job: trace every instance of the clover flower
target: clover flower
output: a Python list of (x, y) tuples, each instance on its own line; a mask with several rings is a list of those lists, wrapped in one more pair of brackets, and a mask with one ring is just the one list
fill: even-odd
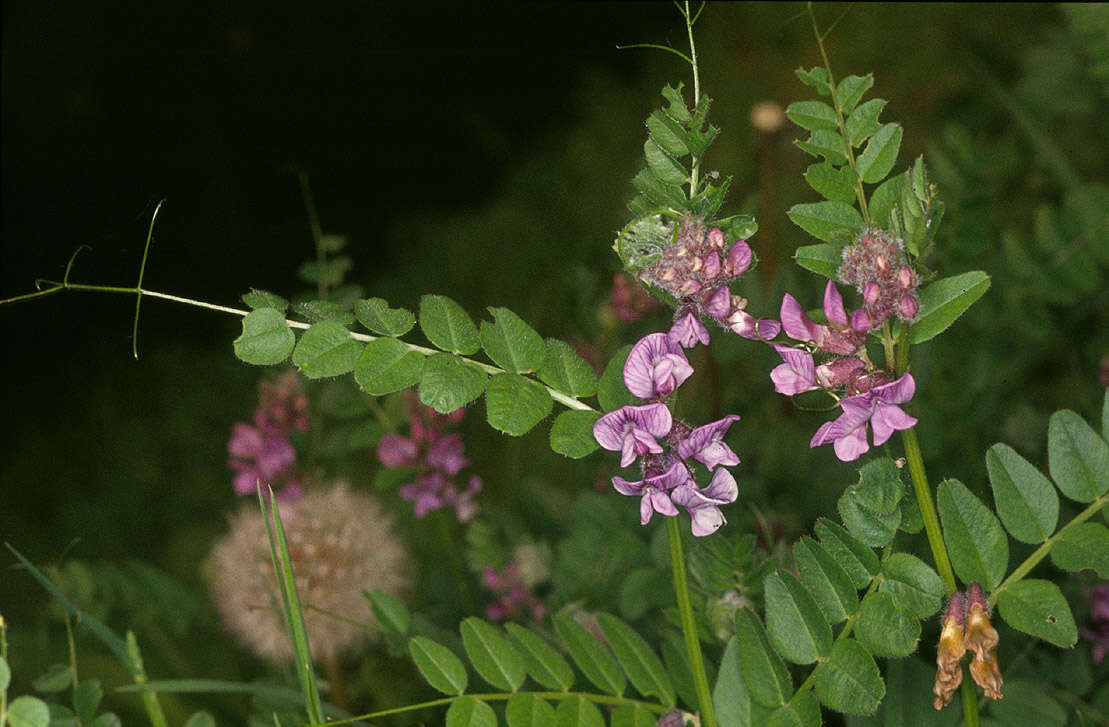
[[(392, 595), (401, 595), (410, 583), (412, 568), (407, 552), (392, 530), (392, 520), (375, 496), (340, 483), (329, 488), (309, 490), (298, 502), (281, 504), (280, 509), (296, 583), (304, 608), (303, 615), (314, 658), (332, 660), (360, 645), (371, 631), (352, 623), (323, 614), (319, 609), (363, 622), (375, 622), (363, 590), (380, 589)], [(290, 662), (293, 652), (281, 609), (281, 598), (274, 573), (264, 518), (256, 505), (247, 505), (230, 518), (230, 532), (215, 544), (211, 553), (212, 593), (226, 629), (254, 653), (272, 663)]]
[(401, 497), (412, 503), (417, 518), (424, 518), (430, 511), (452, 507), (461, 522), (466, 522), (476, 515), (480, 508), (475, 499), (484, 486), (479, 476), (471, 475), (463, 489), (452, 479), (471, 463), (465, 456), (462, 434), (457, 433), (445, 434), (445, 428), (461, 421), (466, 410), (460, 409), (446, 415), (441, 415), (410, 397), (408, 401), (410, 433), (408, 437), (393, 433), (384, 436), (378, 443), (377, 458), (388, 469), (412, 469), (416, 471), (416, 480), (399, 487)]

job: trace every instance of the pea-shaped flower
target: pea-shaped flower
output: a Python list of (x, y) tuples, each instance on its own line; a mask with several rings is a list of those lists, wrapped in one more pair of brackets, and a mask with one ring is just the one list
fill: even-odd
[(639, 406), (626, 406), (602, 416), (594, 425), (594, 437), (600, 446), (611, 451), (621, 451), (621, 466), (626, 467), (633, 463), (635, 459), (648, 453), (660, 453), (664, 450), (657, 440), (668, 435), (672, 426), (672, 416), (666, 405), (661, 403)]
[(624, 380), (629, 392), (642, 399), (656, 399), (668, 396), (682, 383), (692, 375), (693, 369), (687, 360), (682, 346), (664, 333), (654, 333), (646, 336), (636, 343), (629, 354), (624, 367)]

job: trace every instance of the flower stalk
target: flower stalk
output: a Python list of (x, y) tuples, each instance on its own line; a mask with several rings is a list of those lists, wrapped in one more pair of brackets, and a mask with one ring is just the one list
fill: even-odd
[(712, 699), (691, 604), (685, 560), (677, 518), (666, 518), (666, 525), (672, 560), (674, 585), (687, 655), (690, 663), (695, 689), (700, 708), (701, 727), (712, 727), (716, 725)]

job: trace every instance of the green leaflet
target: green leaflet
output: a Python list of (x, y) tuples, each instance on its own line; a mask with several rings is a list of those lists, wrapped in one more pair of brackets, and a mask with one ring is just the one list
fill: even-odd
[(556, 724), (560, 727), (605, 727), (604, 719), (599, 709), (591, 702), (578, 695), (575, 695), (561, 701), (556, 710)]
[(601, 416), (598, 412), (574, 410), (563, 411), (555, 420), (550, 431), (550, 445), (552, 450), (557, 453), (573, 459), (579, 459), (586, 456), (599, 448), (593, 434), (593, 427), (595, 423)]
[(802, 581), (810, 591), (828, 621), (833, 624), (841, 622), (858, 608), (858, 595), (846, 571), (820, 543), (808, 537), (804, 537), (793, 546), (794, 559), (799, 569)]
[(536, 682), (547, 689), (567, 691), (573, 686), (574, 680), (573, 671), (569, 664), (558, 652), (539, 636), (514, 623), (508, 623), (505, 628), (513, 642), (518, 647), (528, 673)]
[(309, 378), (335, 377), (353, 371), (363, 352), (364, 344), (350, 338), (350, 333), (341, 323), (334, 321), (322, 321), (312, 326), (303, 333), (293, 352), (292, 362)]
[(243, 318), (241, 335), (233, 342), (235, 355), (245, 363), (257, 365), (275, 365), (285, 360), (293, 350), (296, 340), (292, 331), (288, 326), (282, 311), (274, 308), (260, 308), (253, 311)]
[(555, 727), (555, 710), (544, 700), (533, 694), (522, 693), (512, 695), (507, 702), (505, 709), (506, 722), (511, 727)]
[(1103, 439), (1074, 411), (1064, 410), (1053, 413), (1049, 422), (1048, 439), (1049, 471), (1058, 488), (1068, 497), (1079, 502), (1090, 502), (1109, 491), (1109, 444)]
[(890, 593), (872, 592), (863, 599), (856, 624), (854, 634), (858, 641), (873, 654), (882, 657), (903, 657), (913, 653), (916, 649), (921, 630), (920, 623), (914, 614), (901, 607)]
[(439, 691), (449, 695), (460, 695), (464, 693), (467, 685), (467, 675), (465, 667), (455, 654), (445, 647), (425, 637), (417, 636), (409, 640), (409, 651), (420, 673), (430, 685)]
[(458, 304), (448, 297), (435, 295), (423, 295), (420, 301), (419, 320), (421, 329), (432, 344), (441, 350), (464, 355), (471, 355), (477, 352), (481, 345), (477, 328), (472, 320)]
[(626, 678), (612, 655), (601, 646), (599, 642), (567, 613), (562, 613), (554, 617), (555, 630), (573, 659), (587, 679), (603, 691), (618, 696), (622, 694), (626, 685)]
[(607, 613), (599, 613), (598, 623), (608, 643), (624, 671), (638, 692), (645, 697), (655, 697), (665, 706), (673, 706), (675, 702), (675, 693), (671, 680), (658, 657), (649, 646), (646, 640), (623, 621)]
[(497, 723), (496, 715), (490, 706), (474, 697), (467, 696), (453, 702), (446, 712), (446, 727), (495, 727)]
[(813, 529), (823, 545), (847, 573), (856, 589), (865, 588), (870, 582), (871, 578), (879, 573), (881, 569), (880, 562), (872, 550), (851, 535), (839, 525), (825, 518), (820, 518)]
[(832, 645), (832, 632), (816, 602), (806, 588), (789, 572), (777, 571), (767, 576), (764, 582), (766, 609), (767, 629), (771, 643), (784, 658), (797, 664), (810, 664), (829, 653)]
[(996, 516), (958, 480), (946, 480), (940, 483), (937, 492), (937, 501), (944, 537), (955, 572), (964, 583), (978, 582), (990, 592), (1000, 583), (1006, 572), (1009, 554), (1008, 541)]
[(794, 223), (816, 238), (826, 242), (843, 242), (863, 225), (863, 218), (856, 209), (845, 202), (830, 200), (828, 201), (795, 205), (786, 213)]
[(972, 271), (936, 281), (919, 291), (918, 299), (920, 306), (917, 318), (910, 331), (910, 344), (917, 344), (929, 340), (945, 330), (990, 288), (990, 277), (982, 271)]
[(879, 586), (879, 592), (891, 595), (898, 606), (911, 613), (919, 619), (925, 619), (939, 611), (944, 593), (943, 583), (936, 571), (917, 557), (907, 553), (898, 552), (890, 555), (882, 564), (883, 579)]
[(368, 330), (381, 335), (395, 337), (403, 335), (414, 327), (416, 319), (413, 313), (403, 308), (390, 308), (386, 300), (380, 298), (358, 299), (354, 304), (354, 310), (357, 320)]
[(730, 639), (723, 654), (717, 679), (713, 689), (713, 703), (719, 727), (752, 727), (751, 712), (751, 702), (741, 668), (739, 656), (739, 642), (740, 638), (738, 634)]
[(1059, 499), (1052, 484), (1042, 473), (1010, 447), (1004, 444), (996, 444), (987, 451), (986, 463), (999, 517), (1012, 536), (1023, 543), (1040, 544), (1054, 533), (1058, 521)]
[(498, 366), (510, 373), (526, 374), (535, 371), (543, 365), (546, 354), (546, 346), (540, 335), (518, 316), (506, 308), (488, 308), (496, 323), (482, 322), (480, 332), (480, 338), (483, 349)]
[(1094, 570), (1101, 578), (1109, 579), (1109, 529), (1098, 523), (1086, 522), (1067, 529), (1053, 546), (1051, 554), (1053, 562), (1059, 567), (1067, 571)]
[(569, 344), (555, 339), (546, 339), (545, 356), (542, 364), (537, 371), (538, 378), (550, 387), (574, 397), (588, 397), (597, 392), (598, 378), (589, 364), (575, 352)]
[(1036, 579), (1025, 579), (1008, 586), (997, 593), (997, 602), (1000, 616), (1013, 628), (1045, 640), (1059, 647), (1068, 648), (1077, 642), (1077, 629), (1068, 605), (1058, 587), (1053, 582)]
[[(755, 614), (748, 609), (741, 609), (736, 614), (735, 656), (737, 661), (733, 666), (739, 674), (729, 675), (733, 689), (739, 689), (735, 679), (742, 683), (744, 693), (749, 692), (752, 699), (765, 707), (777, 707), (785, 704), (794, 691), (788, 669), (777, 652), (772, 649), (762, 625)], [(724, 679), (724, 667), (722, 666), (720, 679)]]
[(422, 403), (444, 414), (452, 412), (474, 400), (484, 392), (487, 382), (487, 376), (483, 371), (451, 354), (442, 353), (429, 356), (424, 362), (419, 385), (419, 398)]
[(793, 256), (796, 263), (806, 269), (828, 278), (835, 278), (842, 261), (840, 249), (833, 245), (825, 243), (799, 247)]
[(523, 658), (495, 627), (476, 617), (469, 617), (461, 623), (460, 630), (465, 650), (472, 664), (482, 678), (494, 687), (506, 691), (515, 691), (523, 684), (526, 674)]
[(873, 657), (859, 642), (852, 639), (846, 639), (835, 644), (829, 659), (819, 664), (815, 671), (815, 688), (817, 696), (824, 705), (839, 712), (854, 714), (871, 714), (876, 710), (885, 693), (885, 686)]
[(553, 402), (547, 390), (539, 383), (518, 374), (501, 373), (495, 375), (489, 380), (486, 392), (487, 421), (493, 428), (513, 436), (521, 436), (529, 431), (552, 411)]
[(873, 184), (882, 181), (891, 171), (896, 161), (902, 139), (903, 129), (898, 123), (888, 123), (879, 128), (869, 139), (863, 151), (856, 160), (856, 169), (863, 182)]
[(411, 350), (407, 344), (392, 338), (379, 338), (366, 344), (354, 370), (354, 379), (363, 390), (374, 396), (381, 396), (405, 389), (420, 382), (425, 359), (423, 355)]
[(846, 116), (851, 113), (855, 106), (861, 98), (874, 84), (873, 73), (865, 76), (858, 76), (850, 75), (842, 79), (836, 88), (834, 96), (836, 104), (842, 114)]

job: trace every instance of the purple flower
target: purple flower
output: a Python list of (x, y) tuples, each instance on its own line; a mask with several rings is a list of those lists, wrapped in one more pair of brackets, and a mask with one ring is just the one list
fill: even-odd
[(710, 341), (709, 333), (694, 311), (690, 310), (676, 320), (668, 334), (670, 340), (685, 348), (693, 348), (698, 342), (704, 345), (708, 345)]
[(467, 489), (461, 492), (451, 480), (438, 471), (430, 471), (420, 476), (417, 482), (403, 485), (399, 489), (400, 496), (413, 504), (416, 517), (420, 520), (433, 510), (450, 507), (454, 508), (460, 522), (466, 522), (476, 514), (479, 508), (473, 497), (481, 491), (482, 485), (481, 479), (475, 475), (470, 477)]
[(777, 336), (781, 329), (781, 325), (778, 321), (771, 319), (758, 319), (741, 309), (735, 309), (724, 322), (734, 333), (750, 340), (768, 340)]
[(782, 345), (772, 346), (779, 354), (784, 362), (773, 369), (770, 375), (777, 393), (791, 396), (820, 388), (816, 382), (813, 356), (806, 351)]
[(671, 414), (665, 404), (657, 403), (640, 406), (626, 406), (602, 416), (594, 425), (594, 438), (605, 449), (622, 452), (621, 467), (627, 467), (638, 457), (650, 453), (659, 453), (663, 451), (657, 440), (669, 433), (673, 423)]
[(244, 422), (238, 422), (233, 425), (232, 436), (228, 443), (228, 451), (231, 456), (229, 467), (236, 472), (234, 479), (234, 487), (236, 494), (249, 495), (255, 492), (256, 483), (260, 482), (264, 485), (277, 485), (279, 481), (289, 474), (296, 457), (296, 452), (289, 440), (282, 435), (274, 433), (267, 433)]
[(740, 463), (738, 456), (722, 441), (732, 423), (740, 419), (739, 415), (728, 415), (721, 419), (694, 429), (688, 436), (679, 443), (678, 452), (680, 459), (695, 458), (711, 470), (719, 465), (733, 466)]
[(673, 341), (664, 333), (654, 333), (646, 336), (635, 344), (628, 356), (624, 368), (624, 380), (629, 392), (642, 399), (652, 399), (668, 396), (694, 372), (687, 360), (681, 345)]
[(732, 276), (736, 276), (740, 275), (748, 269), (752, 263), (753, 255), (751, 248), (745, 240), (738, 240), (730, 249), (724, 263), (724, 270), (727, 275)]
[(675, 488), (671, 494), (671, 499), (674, 504), (684, 507), (690, 514), (692, 521), (692, 534), (699, 537), (710, 535), (727, 522), (718, 506), (734, 502), (738, 497), (738, 486), (732, 474), (726, 469), (722, 467), (715, 470), (709, 486), (703, 489), (697, 488), (691, 479), (684, 484)]
[(669, 495), (670, 491), (689, 480), (690, 475), (685, 465), (679, 461), (673, 463), (666, 472), (637, 482), (630, 482), (618, 476), (612, 477), (612, 484), (617, 491), (624, 495), (641, 497), (640, 508), (641, 524), (646, 526), (655, 512), (668, 516), (676, 516), (678, 512)]
[(732, 309), (732, 299), (730, 290), (726, 286), (722, 286), (712, 294), (704, 304), (705, 311), (715, 319), (720, 320), (725, 319), (730, 313)]
[(839, 401), (843, 412), (837, 419), (826, 423), (817, 430), (810, 443), (811, 449), (833, 441), (836, 455), (842, 461), (853, 461), (870, 449), (867, 440), (867, 423), (873, 427), (873, 438), (875, 446), (883, 444), (888, 440), (894, 431), (909, 429), (917, 423), (916, 419), (908, 415), (897, 405), (910, 401), (915, 392), (915, 382), (910, 374), (906, 373), (896, 381), (875, 387), (865, 393), (845, 398)]
[(461, 434), (455, 433), (441, 438), (433, 443), (427, 452), (426, 460), (429, 467), (443, 471), (446, 475), (453, 476), (464, 468), (469, 465), (469, 461), (464, 455), (464, 446)]
[(390, 433), (382, 437), (379, 441), (377, 449), (377, 457), (384, 466), (390, 469), (406, 468), (415, 466), (417, 462), (417, 444), (411, 439), (394, 433)]
[(865, 343), (866, 331), (853, 328), (843, 303), (840, 293), (830, 279), (826, 286), (824, 298), (824, 311), (830, 325), (817, 324), (808, 317), (798, 301), (789, 294), (785, 294), (780, 311), (782, 326), (788, 336), (796, 340), (812, 342), (822, 351), (847, 356), (854, 354)]

